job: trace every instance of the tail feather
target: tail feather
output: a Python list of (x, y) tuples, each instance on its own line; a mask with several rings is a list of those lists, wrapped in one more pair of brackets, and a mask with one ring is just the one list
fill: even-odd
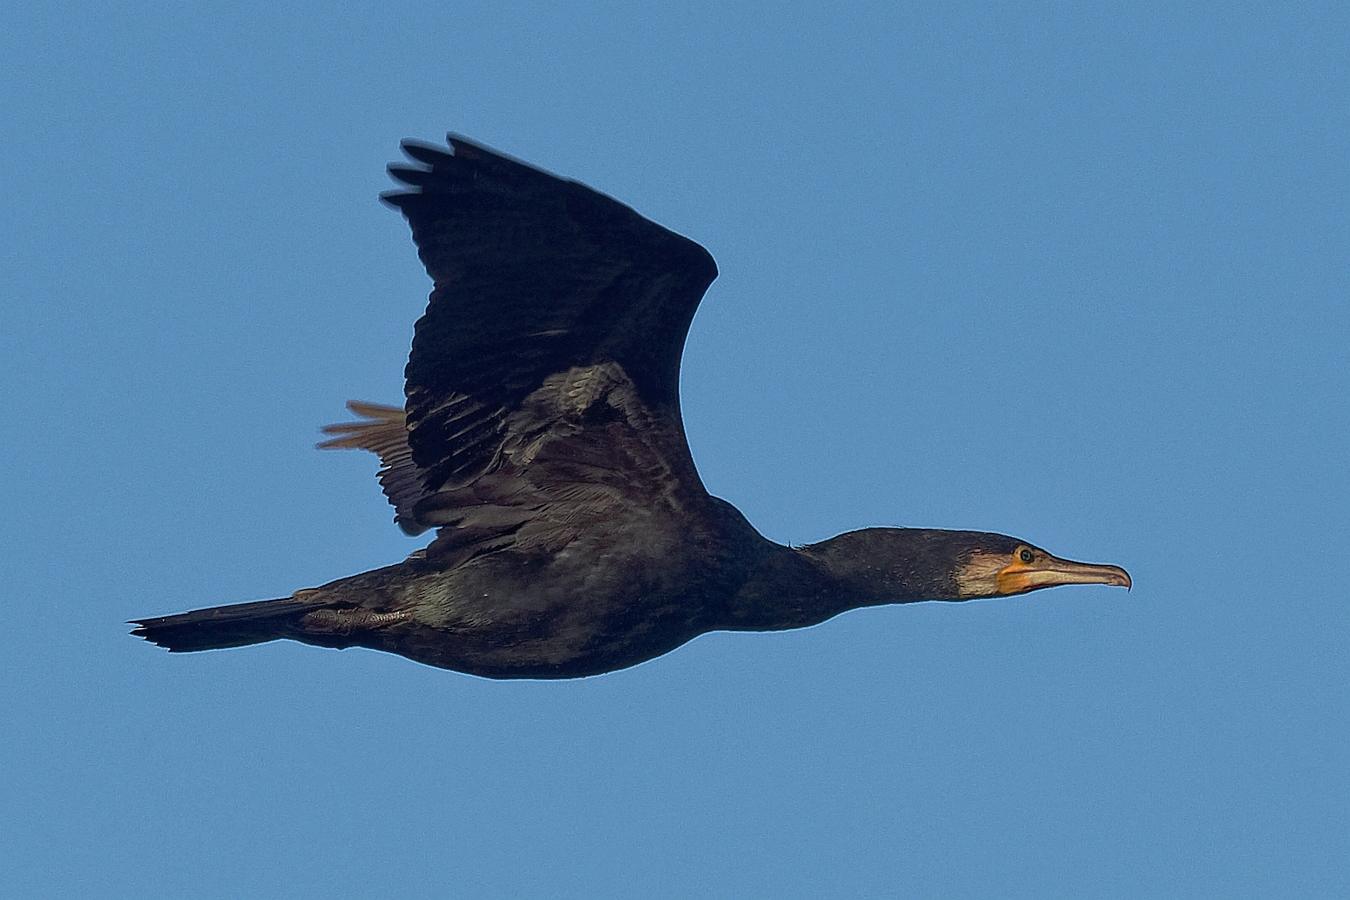
[(187, 652), (244, 646), (295, 636), (297, 618), (324, 605), (292, 597), (215, 607), (174, 615), (136, 620), (129, 623), (139, 626), (131, 632), (173, 652)]

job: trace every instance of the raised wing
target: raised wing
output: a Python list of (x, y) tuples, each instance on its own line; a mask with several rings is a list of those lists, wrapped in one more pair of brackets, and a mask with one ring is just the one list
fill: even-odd
[[(418, 322), (406, 374), (406, 421), (412, 466), (422, 478), (422, 493), (454, 492), (501, 465), (506, 453), (518, 464), (529, 459), (526, 430), (557, 420), (553, 413), (521, 406), (566, 391), (604, 390), (615, 363), (631, 383), (667, 454), (688, 457), (679, 415), (678, 376), (683, 345), (695, 308), (718, 271), (710, 255), (699, 245), (640, 216), (631, 209), (576, 182), (561, 179), (452, 135), (448, 139), (452, 152), (405, 140), (403, 150), (423, 167), (390, 165), (390, 174), (413, 190), (386, 193), (382, 199), (403, 212), (434, 285), (427, 311)], [(572, 395), (564, 414), (579, 424), (592, 403)], [(611, 399), (594, 407), (614, 410), (629, 402)]]

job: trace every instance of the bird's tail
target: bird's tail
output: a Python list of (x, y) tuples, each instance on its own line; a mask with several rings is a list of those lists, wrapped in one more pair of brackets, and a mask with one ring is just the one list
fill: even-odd
[(137, 620), (128, 623), (138, 626), (131, 632), (173, 652), (187, 652), (243, 646), (297, 636), (299, 617), (324, 605), (295, 597), (245, 603), (198, 610), (181, 614)]

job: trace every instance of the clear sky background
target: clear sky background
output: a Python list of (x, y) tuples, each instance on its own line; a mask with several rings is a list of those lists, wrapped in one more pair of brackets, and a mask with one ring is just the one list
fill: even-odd
[[(1350, 895), (1350, 5), (1331, 3), (591, 3), (99, 4), (48, 0), (7, 7), (0, 30), (0, 377), (3, 381), (0, 559), (6, 614), (0, 637), (0, 892), (8, 897), (1321, 897)], [(126, 619), (268, 597), (393, 562), (421, 546), (394, 528), (368, 456), (311, 449), (348, 398), (399, 402), (411, 329), (430, 288), (401, 217), (376, 202), (402, 137), (439, 141), (449, 129), (586, 183), (709, 247), (722, 269), (692, 325), (681, 382), (689, 440), (706, 483), (775, 540), (802, 544), (865, 525), (923, 525), (1009, 532), (1066, 557), (1125, 565), (1136, 588), (1068, 587), (1004, 601), (866, 609), (798, 633), (710, 635), (633, 670), (572, 682), (491, 682), (364, 650), (328, 651), (288, 642), (179, 657), (127, 636)]]

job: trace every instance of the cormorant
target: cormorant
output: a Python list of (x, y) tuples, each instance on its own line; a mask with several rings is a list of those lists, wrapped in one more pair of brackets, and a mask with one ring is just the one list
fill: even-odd
[(324, 428), (331, 438), (320, 447), (367, 449), (380, 457), (379, 480), (405, 533), (437, 529), (434, 541), (402, 562), (271, 600), (138, 620), (133, 633), (176, 652), (234, 647), (285, 638), (332, 648), (360, 646), (396, 653), (429, 665), (495, 678), (570, 678), (612, 671), (655, 658), (706, 632), (778, 630), (814, 625), (850, 609), (880, 604), (996, 597), (1067, 584), (1131, 585), (1123, 568), (1064, 561), (1025, 541), (987, 532), (872, 527), (803, 547), (784, 547), (761, 536), (735, 507), (705, 491), (686, 444), (678, 397), (679, 362), (691, 318), (718, 269), (707, 250), (576, 181), (564, 180), (451, 134), (447, 150), (408, 140), (401, 145), (417, 166), (389, 165), (401, 188), (381, 198), (405, 215), (434, 288), (411, 345), (403, 408), (350, 402), (358, 421)]

